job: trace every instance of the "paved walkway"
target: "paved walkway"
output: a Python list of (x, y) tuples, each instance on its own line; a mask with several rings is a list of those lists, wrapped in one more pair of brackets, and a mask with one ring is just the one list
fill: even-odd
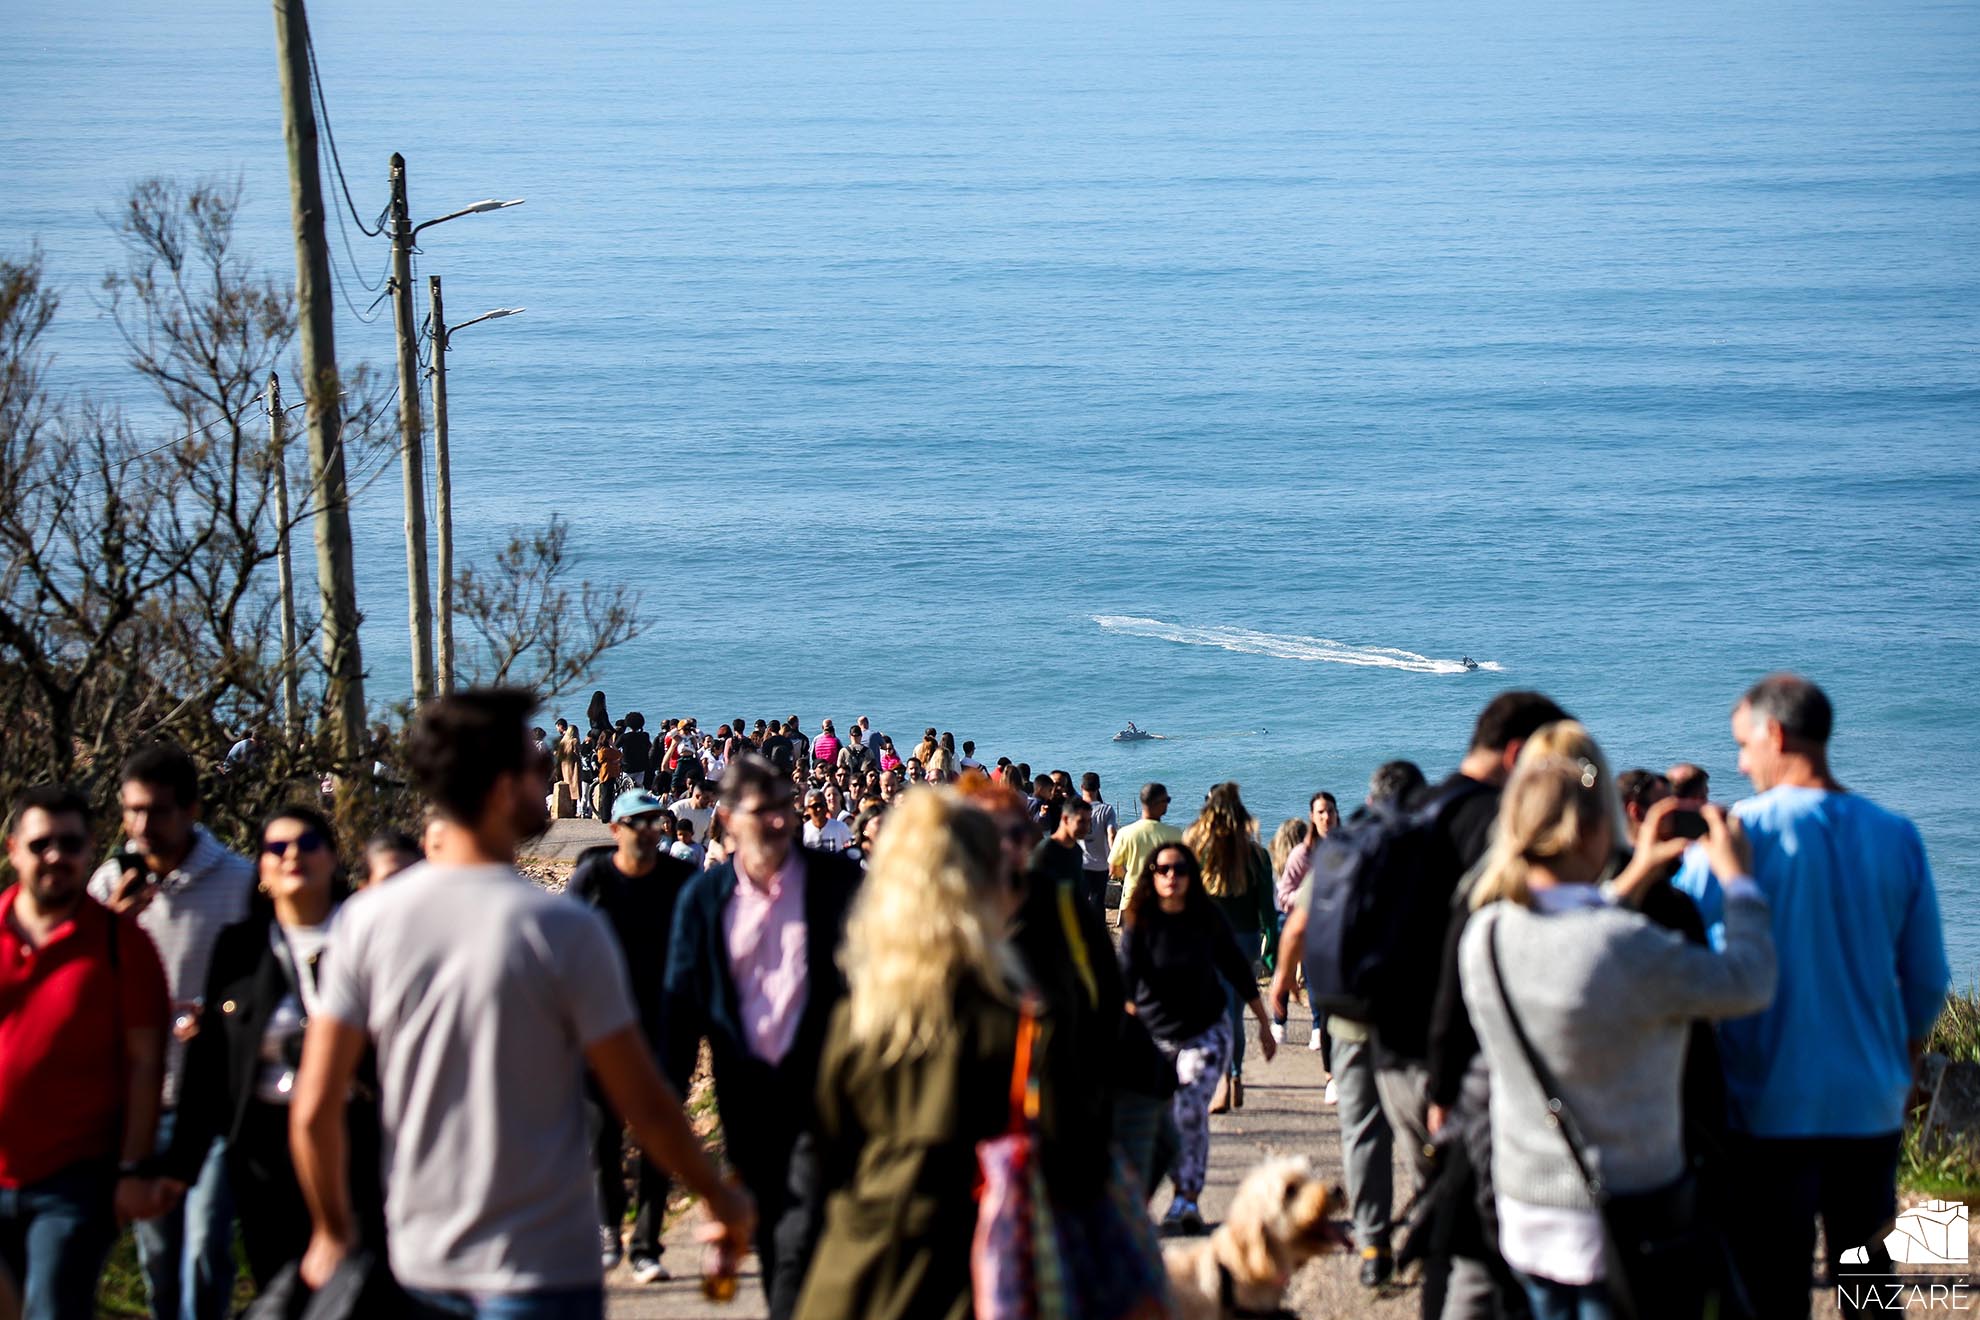
[[(1276, 1154), (1304, 1154), (1312, 1159), (1320, 1176), (1337, 1186), (1342, 1179), (1337, 1118), (1324, 1101), (1325, 1076), (1318, 1054), (1307, 1049), (1308, 1029), (1301, 1007), (1294, 1004), (1288, 1042), (1271, 1065), (1258, 1061), (1255, 1038), (1250, 1042), (1244, 1109), (1212, 1118), (1213, 1137), (1208, 1180), (1201, 1206), (1213, 1222), (1225, 1211), (1237, 1182), (1260, 1158)], [(616, 1320), (762, 1320), (765, 1305), (750, 1257), (736, 1302), (720, 1306), (703, 1301), (695, 1275), (700, 1257), (691, 1232), (700, 1219), (698, 1210), (686, 1214), (667, 1237), (667, 1265), (683, 1276), (680, 1280), (650, 1287), (634, 1283), (623, 1266), (608, 1276), (608, 1316)], [(1358, 1260), (1346, 1253), (1329, 1255), (1309, 1263), (1293, 1281), (1285, 1305), (1302, 1318), (1374, 1317), (1378, 1320), (1417, 1320), (1421, 1302), (1415, 1284), (1391, 1285), (1373, 1293), (1357, 1283)], [(1835, 1290), (1817, 1285), (1812, 1298), (1812, 1320), (1836, 1320)], [(1407, 1173), (1399, 1162), (1394, 1173), (1398, 1199), (1406, 1199)], [(1153, 1202), (1157, 1210), (1167, 1207), (1166, 1187)], [(1980, 1245), (1980, 1225), (1972, 1236)]]
[[(1258, 1059), (1255, 1037), (1250, 1043), (1244, 1109), (1214, 1117), (1209, 1177), (1201, 1205), (1212, 1221), (1223, 1212), (1238, 1181), (1258, 1160), (1269, 1154), (1296, 1153), (1311, 1156), (1321, 1176), (1338, 1185), (1342, 1177), (1335, 1112), (1324, 1104), (1325, 1075), (1318, 1054), (1306, 1048), (1307, 1028), (1296, 1005), (1288, 1043), (1269, 1066)], [(665, 1284), (646, 1286), (635, 1283), (623, 1266), (608, 1277), (608, 1313), (612, 1320), (760, 1320), (765, 1311), (751, 1257), (736, 1302), (720, 1306), (702, 1300), (695, 1273), (700, 1257), (690, 1237), (700, 1214), (696, 1210), (683, 1217), (667, 1238), (666, 1262), (681, 1278)], [(1397, 1320), (1416, 1315), (1415, 1289), (1389, 1289), (1379, 1298), (1360, 1288), (1353, 1277), (1359, 1263), (1345, 1255), (1331, 1255), (1309, 1264), (1293, 1284), (1288, 1303), (1300, 1315), (1323, 1316), (1367, 1315)], [(1166, 1188), (1154, 1202), (1158, 1210), (1166, 1206)]]
[(520, 851), (520, 860), (524, 862), (572, 864), (585, 849), (600, 845), (611, 846), (614, 841), (608, 826), (594, 819), (560, 819), (552, 821), (549, 828), (541, 838), (524, 845)]

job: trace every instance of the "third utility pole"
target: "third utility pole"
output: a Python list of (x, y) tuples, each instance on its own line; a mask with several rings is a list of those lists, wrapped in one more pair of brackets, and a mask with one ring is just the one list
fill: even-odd
[(444, 314), (441, 276), (429, 276), (430, 306), (430, 331), (433, 347), (432, 363), (435, 455), (438, 595), (438, 685), (443, 694), (454, 690), (454, 655), (452, 621), (453, 547), (451, 516), (451, 495), (447, 419), (446, 364), (448, 333)]
[(297, 673), (298, 645), (290, 542), (291, 528), (287, 481), (285, 419), (280, 394), (279, 377), (272, 372), (267, 385), (273, 489), (276, 506), (282, 683), (284, 731), (292, 742), (301, 728)]
[(403, 156), (393, 153), (390, 172), (390, 217), (392, 248), (392, 289), (398, 349), (398, 375), (411, 640), (413, 694), (415, 702), (425, 702), (435, 694), (433, 651), (432, 602), (428, 574), (425, 517), (422, 431), (417, 330), (413, 318), (410, 257), (413, 241)]

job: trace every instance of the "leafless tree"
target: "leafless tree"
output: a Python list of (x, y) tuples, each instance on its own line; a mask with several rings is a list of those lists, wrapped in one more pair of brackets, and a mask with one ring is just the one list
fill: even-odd
[(456, 613), (475, 640), (468, 649), (470, 682), (513, 684), (539, 693), (546, 702), (585, 684), (600, 656), (640, 635), (639, 595), (622, 584), (605, 587), (584, 579), (573, 588), (568, 580), (575, 567), (566, 520), (555, 514), (543, 532), (514, 534), (485, 573), (469, 568), (457, 575)]
[[(0, 261), (0, 726), (9, 736), (9, 756), (0, 762), (0, 794), (46, 779), (73, 781), (107, 803), (122, 756), (147, 740), (172, 739), (214, 768), (244, 730), (277, 731), (283, 665), (297, 665), (308, 709), (298, 738), (270, 737), (253, 775), (221, 775), (213, 812), (238, 828), (283, 798), (312, 793), (323, 772), (368, 777), (399, 734), (388, 722), (357, 765), (337, 762), (320, 708), (324, 686), (312, 612), (304, 608), (296, 654), (281, 654), (273, 563), (283, 530), (303, 539), (318, 502), (297, 445), (289, 458), (290, 526), (277, 527), (264, 385), (288, 355), (297, 321), (289, 288), (254, 270), (235, 250), (239, 187), (150, 180), (135, 185), (109, 220), (124, 245), (124, 262), (102, 281), (102, 308), (135, 370), (176, 419), (170, 434), (139, 434), (117, 408), (57, 391), (43, 339), (62, 308), (38, 250)], [(555, 522), (546, 534), (517, 538), (486, 572), (463, 575), (464, 618), (488, 643), (487, 675), (551, 690), (575, 684), (604, 651), (637, 633), (636, 602), (622, 590), (564, 586), (570, 563), (565, 530)], [(391, 397), (373, 372), (346, 372), (345, 443), (356, 489), (398, 452)], [(412, 808), (387, 788), (365, 800), (388, 817)]]

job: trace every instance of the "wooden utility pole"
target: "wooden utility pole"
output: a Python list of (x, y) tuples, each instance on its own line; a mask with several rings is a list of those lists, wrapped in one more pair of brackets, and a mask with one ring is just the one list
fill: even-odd
[(303, 0), (273, 0), (296, 250), (301, 358), (308, 430), (323, 652), (327, 671), (326, 704), (336, 752), (345, 767), (357, 764), (366, 740), (365, 699), (342, 435), (341, 389), (334, 348), (334, 303), (319, 165), (317, 130), (312, 102), (308, 32)]
[(290, 539), (290, 512), (287, 483), (285, 422), (278, 375), (272, 372), (268, 383), (268, 407), (270, 419), (270, 452), (276, 508), (278, 552), (277, 563), (280, 598), (280, 633), (282, 653), (283, 719), (285, 732), (292, 742), (301, 730), (297, 672), (297, 635)]
[(402, 463), (414, 702), (422, 703), (434, 696), (432, 602), (428, 571), (424, 495), (424, 466), (417, 333), (413, 318), (410, 259), (413, 239), (407, 196), (405, 161), (395, 152), (390, 161), (392, 268), (392, 290), (398, 351), (399, 406), (402, 437)]
[(438, 592), (437, 597), (438, 625), (437, 675), (441, 693), (453, 691), (455, 672), (452, 620), (453, 555), (446, 377), (447, 328), (444, 314), (441, 276), (429, 276), (430, 308), (430, 330), (433, 346), (432, 366), (435, 458)]

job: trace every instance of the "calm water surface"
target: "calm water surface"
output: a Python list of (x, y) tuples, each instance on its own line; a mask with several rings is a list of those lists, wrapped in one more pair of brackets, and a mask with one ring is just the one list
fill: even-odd
[[(899, 736), (932, 722), (1039, 765), (1101, 770), (1116, 801), (1160, 777), (1185, 801), (1227, 776), (1273, 821), (1321, 785), (1353, 798), (1381, 758), (1450, 767), (1479, 705), (1505, 684), (1541, 686), (1589, 722), (1621, 765), (1703, 760), (1722, 795), (1736, 789), (1727, 707), (1766, 668), (1805, 669), (1837, 698), (1843, 779), (1920, 820), (1936, 867), (1959, 977), (1980, 976), (1980, 589), (1980, 321), (1980, 9), (1960, 3), (1263, 3), (587, 5), (582, 13), (506, 0), (402, 6), (354, 0), (313, 16), (335, 127), (366, 218), (382, 206), (387, 155), (406, 152), (419, 216), (495, 194), (529, 205), (427, 232), (421, 270), (445, 274), (452, 317), (523, 303), (528, 315), (464, 333), (449, 360), (462, 553), (479, 556), (515, 526), (568, 514), (591, 575), (641, 586), (653, 624), (602, 676), (616, 711), (871, 716)], [(116, 252), (98, 213), (143, 174), (240, 176), (247, 250), (279, 273), (292, 271), (270, 16), (264, 5), (0, 2), (0, 244), (39, 242), (71, 292), (58, 346), (73, 383), (126, 389), (89, 289)], [(398, 477), (384, 470), (355, 515), (374, 697), (400, 695), (406, 669)], [(390, 361), (390, 322), (344, 314), (341, 355)], [(362, 310), (387, 254), (353, 231), (346, 287)], [(1106, 742), (1126, 718), (1174, 737), (1137, 747)], [(1467, 653), (1501, 672), (1447, 673)]]

